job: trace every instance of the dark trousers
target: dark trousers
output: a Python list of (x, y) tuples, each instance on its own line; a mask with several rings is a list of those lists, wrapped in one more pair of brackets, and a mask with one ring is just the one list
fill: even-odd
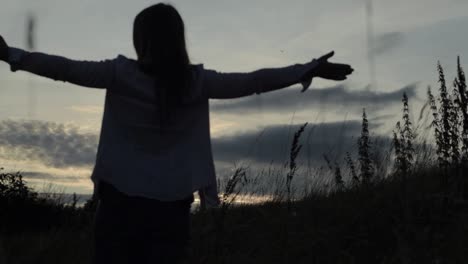
[(99, 187), (99, 202), (95, 218), (94, 243), (94, 264), (119, 264), (136, 263), (141, 264), (158, 263), (178, 263), (187, 257), (190, 239), (190, 207), (193, 200), (193, 195), (184, 200), (171, 202), (166, 202), (145, 198), (128, 196), (116, 190), (112, 185), (100, 182)]

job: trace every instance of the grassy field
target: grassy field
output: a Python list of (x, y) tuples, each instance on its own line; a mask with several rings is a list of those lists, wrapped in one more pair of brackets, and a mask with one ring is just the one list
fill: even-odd
[[(455, 263), (464, 263), (468, 258), (468, 201), (466, 197), (446, 196), (438, 177), (431, 170), (412, 177), (405, 183), (411, 191), (406, 194), (401, 192), (402, 181), (389, 180), (376, 184), (370, 189), (362, 187), (337, 192), (327, 196), (313, 195), (292, 203), (289, 211), (287, 203), (272, 202), (254, 205), (245, 205), (193, 213), (192, 257), (189, 263)], [(10, 225), (12, 229), (4, 231), (0, 239), (0, 263), (90, 263), (92, 251), (92, 223), (93, 213), (81, 208), (62, 212), (55, 211), (23, 213), (24, 220)], [(51, 217), (58, 217), (60, 221), (47, 223)], [(42, 223), (31, 226), (27, 224), (42, 219)]]

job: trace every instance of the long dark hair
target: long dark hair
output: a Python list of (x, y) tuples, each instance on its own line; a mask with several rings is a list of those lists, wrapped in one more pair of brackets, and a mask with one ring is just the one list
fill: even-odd
[(176, 9), (172, 6), (167, 4), (160, 3), (146, 8), (137, 15), (134, 22), (133, 37), (134, 44), (138, 59), (139, 66), (142, 71), (154, 77), (154, 86), (156, 98), (156, 116), (161, 125), (170, 122), (171, 112), (182, 103), (183, 97), (188, 93), (190, 72), (189, 70), (190, 62), (186, 47), (184, 22)]

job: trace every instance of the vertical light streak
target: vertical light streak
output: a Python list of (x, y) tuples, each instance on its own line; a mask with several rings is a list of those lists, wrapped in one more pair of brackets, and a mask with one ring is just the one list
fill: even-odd
[[(29, 51), (35, 51), (36, 45), (35, 37), (36, 21), (35, 15), (31, 12), (27, 14), (26, 29), (26, 46)], [(28, 118), (33, 119), (35, 115), (36, 111), (37, 101), (37, 94), (30, 75), (28, 77), (28, 103), (27, 107), (28, 111)]]
[(373, 4), (373, 0), (366, 0), (366, 15), (367, 33), (368, 57), (369, 71), (371, 84), (369, 88), (369, 89), (373, 89), (377, 90), (377, 82), (376, 71), (375, 52), (374, 54), (375, 49), (374, 42), (374, 30), (373, 17), (374, 13)]

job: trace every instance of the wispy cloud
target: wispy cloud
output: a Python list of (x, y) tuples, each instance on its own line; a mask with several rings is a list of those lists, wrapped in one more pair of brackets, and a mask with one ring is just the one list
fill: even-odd
[(376, 37), (373, 51), (375, 55), (381, 55), (386, 53), (394, 49), (400, 45), (403, 41), (405, 38), (405, 34), (401, 32), (387, 32), (389, 33), (384, 33)]
[(80, 113), (91, 114), (102, 114), (103, 110), (103, 105), (74, 105), (67, 108), (69, 109), (76, 112)]
[[(361, 111), (362, 107), (371, 103), (374, 104), (378, 102), (379, 106), (400, 103), (404, 91), (410, 97), (414, 97), (416, 93), (417, 84), (411, 84), (392, 92), (379, 92), (364, 90), (350, 90), (347, 86), (341, 85), (323, 89), (311, 89), (301, 95), (298, 88), (289, 88), (262, 95), (262, 109), (267, 111), (288, 112), (294, 109), (317, 108), (325, 105), (341, 107), (346, 106), (353, 106), (357, 108)], [(238, 113), (256, 111), (259, 106), (258, 98), (254, 96), (230, 101), (229, 102), (217, 101), (211, 105), (211, 109), (217, 112), (231, 112)]]
[(59, 182), (63, 182), (67, 183), (81, 181), (83, 180), (83, 177), (73, 176), (67, 176), (57, 175), (49, 172), (47, 172), (25, 171), (27, 172), (21, 172), (22, 176), (28, 180), (35, 180), (35, 181), (39, 180), (43, 180), (47, 182), (52, 181)]

